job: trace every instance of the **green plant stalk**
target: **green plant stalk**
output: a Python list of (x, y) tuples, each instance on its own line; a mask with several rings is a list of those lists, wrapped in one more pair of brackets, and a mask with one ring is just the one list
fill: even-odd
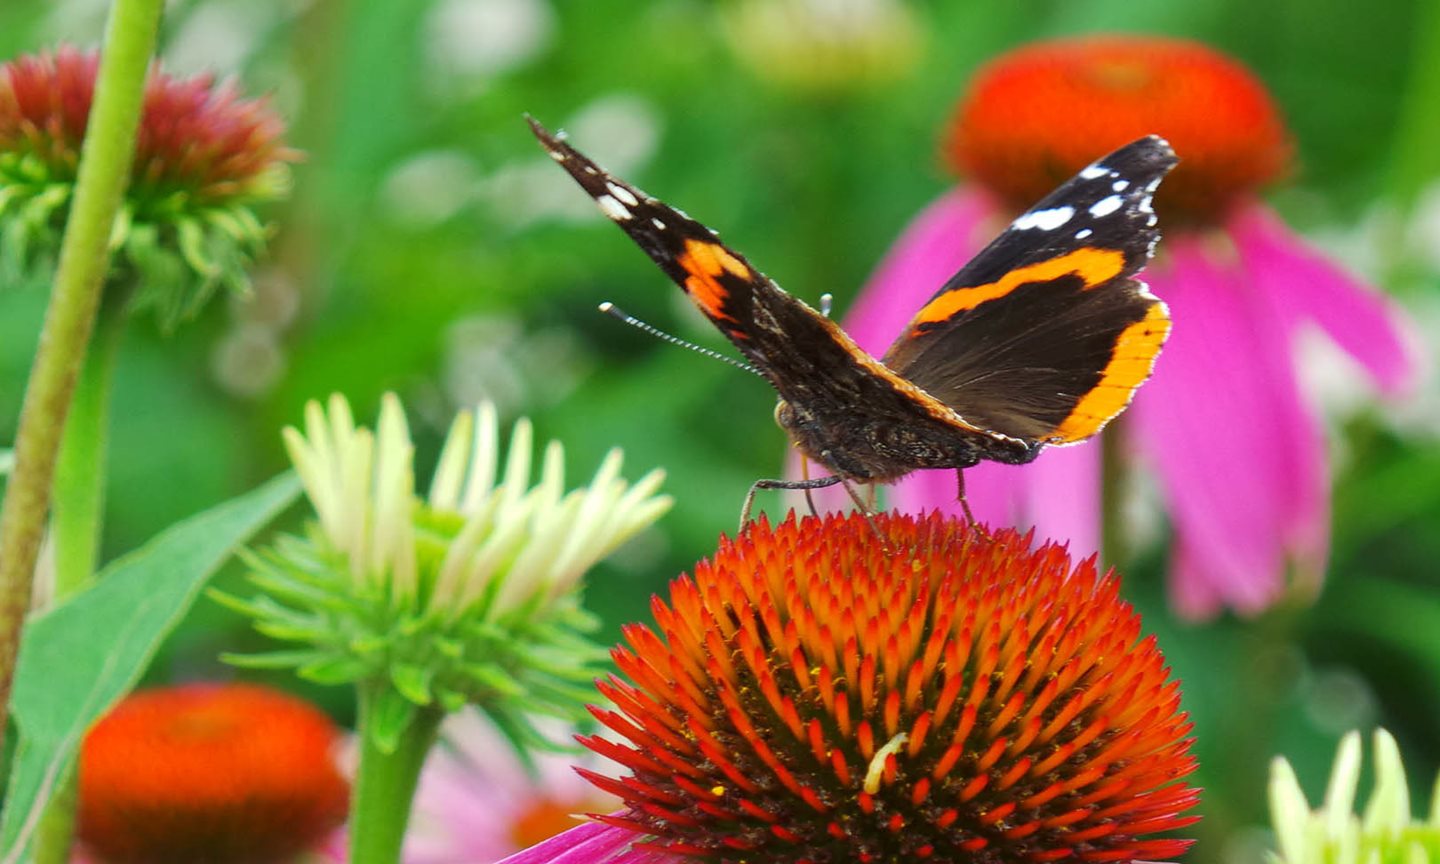
[(7, 714), (20, 638), (31, 595), (34, 568), (46, 522), (58, 452), (75, 383), (91, 333), (109, 261), (109, 240), (131, 169), (147, 71), (154, 48), (163, 0), (116, 0), (110, 11), (99, 67), (94, 100), (81, 153), (74, 196), (61, 247), (59, 263), (23, 405), (15, 444), (15, 464), (0, 514), (0, 718)]
[(1416, 32), (1411, 55), (1413, 62), (1411, 75), (1401, 106), (1401, 115), (1397, 123), (1389, 193), (1401, 209), (1402, 218), (1408, 214), (1426, 185), (1440, 177), (1440, 113), (1435, 110), (1440, 101), (1440, 0), (1422, 0), (1416, 11)]
[[(103, 524), (109, 421), (113, 375), (126, 319), (124, 297), (107, 296), (102, 302), (100, 316), (78, 380), (59, 453), (54, 483), (51, 534), (55, 558), (54, 604), (58, 604), (83, 587), (95, 572)], [(77, 782), (73, 773), (58, 784), (37, 830), (34, 852), (34, 864), (67, 864), (71, 858), (77, 801)], [(113, 281), (105, 288), (107, 294), (118, 289)]]
[(1101, 456), (1101, 536), (1100, 563), (1102, 568), (1122, 565), (1127, 559), (1129, 554), (1127, 533), (1123, 521), (1123, 507), (1129, 484), (1129, 465), (1126, 450), (1126, 429), (1122, 417), (1110, 422), (1100, 438)]
[(436, 740), (445, 712), (433, 707), (420, 710), (402, 734), (393, 753), (386, 753), (376, 745), (371, 734), (379, 695), (384, 689), (384, 684), (364, 683), (359, 686), (357, 735), (361, 751), (351, 798), (349, 837), (349, 864), (398, 864), (414, 795), (426, 756)]
[(105, 302), (75, 390), (60, 449), (53, 488), (54, 501), (51, 523), (56, 568), (55, 601), (59, 602), (83, 586), (95, 572), (102, 531), (108, 454), (108, 430), (113, 376), (126, 317), (122, 303)]

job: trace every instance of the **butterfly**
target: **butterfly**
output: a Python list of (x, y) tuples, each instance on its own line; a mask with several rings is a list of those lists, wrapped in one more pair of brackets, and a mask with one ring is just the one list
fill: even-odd
[(957, 468), (958, 498), (964, 503), (963, 469), (987, 460), (1008, 464), (1028, 464), (1046, 447), (1074, 444), (1089, 439), (1123, 411), (1151, 372), (1172, 324), (1166, 305), (1134, 277), (1151, 259), (1159, 236), (1152, 195), (1178, 160), (1168, 142), (1157, 136), (1143, 137), (1093, 162), (1017, 218), (920, 308), (881, 359), (864, 352), (833, 320), (783, 290), (699, 222), (607, 172), (530, 117), (531, 128), (547, 152), (685, 293), (779, 394), (775, 417), (799, 451), (832, 473), (812, 480), (758, 480), (746, 498), (742, 524), (757, 489), (811, 489), (843, 483), (863, 509), (851, 483), (889, 482), (920, 469)]

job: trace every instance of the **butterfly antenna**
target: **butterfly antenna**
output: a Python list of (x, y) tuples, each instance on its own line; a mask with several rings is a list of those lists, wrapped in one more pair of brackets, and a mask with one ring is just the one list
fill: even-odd
[(721, 361), (760, 377), (763, 377), (757, 369), (736, 359), (672, 335), (630, 315), (607, 300), (599, 305), (599, 311), (638, 329), (665, 342), (692, 350), (701, 354)]

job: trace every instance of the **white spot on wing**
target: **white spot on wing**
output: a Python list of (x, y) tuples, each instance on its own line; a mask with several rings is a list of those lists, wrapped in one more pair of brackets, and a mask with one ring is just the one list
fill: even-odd
[(666, 227), (664, 222), (663, 222), (657, 218), (652, 217), (651, 221), (655, 228), (659, 230), (665, 230)]
[(1082, 240), (1086, 239), (1092, 235), (1093, 231), (1089, 228), (1085, 228), (1075, 234), (1075, 239)]
[(1109, 170), (1096, 163), (1091, 164), (1079, 172), (1079, 177), (1083, 179), (1090, 180), (1097, 179), (1106, 175)]
[(1023, 215), (1012, 222), (1012, 228), (1019, 230), (1041, 229), (1047, 231), (1054, 230), (1062, 226), (1075, 215), (1075, 209), (1069, 205), (1043, 210), (1032, 211)]
[(558, 150), (546, 150), (555, 161), (564, 163), (568, 157), (565, 152)]
[(1096, 218), (1102, 218), (1120, 209), (1123, 203), (1123, 199), (1117, 195), (1111, 195), (1098, 201), (1089, 208), (1089, 213)]
[(614, 197), (625, 204), (631, 206), (638, 206), (639, 202), (637, 198), (627, 189), (614, 183), (607, 182), (607, 187)]
[(632, 214), (626, 207), (613, 197), (609, 195), (601, 195), (594, 198), (604, 214), (615, 221), (625, 221), (631, 218)]
[(1130, 183), (1128, 181), (1121, 179), (1123, 180), (1116, 180), (1112, 185), (1112, 190), (1117, 193), (1124, 192), (1129, 187)]

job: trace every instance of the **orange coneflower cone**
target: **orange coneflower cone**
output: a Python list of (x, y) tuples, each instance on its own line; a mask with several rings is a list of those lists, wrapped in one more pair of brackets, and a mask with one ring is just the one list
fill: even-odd
[(751, 524), (653, 603), (654, 626), (631, 625), (613, 655), (622, 673), (600, 686), (617, 707), (593, 711), (614, 735), (584, 739), (585, 745), (629, 769), (619, 778), (583, 771), (595, 784), (625, 800), (626, 810), (599, 819), (635, 833), (633, 858), (792, 864), (831, 862), (1097, 862), (1171, 859), (1190, 845), (1165, 833), (1191, 824), (1198, 791), (1182, 782), (1194, 769), (1188, 717), (1153, 636), (1142, 638), (1140, 617), (1119, 595), (1116, 577), (1097, 574), (1093, 558), (1073, 565), (1065, 549), (1005, 530), (991, 533), (940, 515), (853, 515)]
[(106, 864), (270, 864), (287, 861), (318, 842), (344, 820), (349, 789), (332, 759), (339, 731), (326, 715), (301, 700), (271, 688), (242, 684), (190, 684), (139, 692), (122, 701), (91, 730), (81, 751), (79, 794), (78, 835), (89, 851)]

